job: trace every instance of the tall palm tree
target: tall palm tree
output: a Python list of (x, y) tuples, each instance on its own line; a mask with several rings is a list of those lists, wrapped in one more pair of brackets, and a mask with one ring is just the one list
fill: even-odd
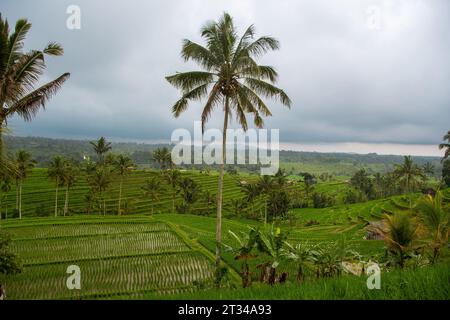
[(271, 112), (260, 96), (268, 98), (277, 98), (285, 105), (289, 107), (291, 102), (286, 93), (281, 89), (272, 84), (276, 82), (278, 74), (272, 66), (258, 65), (255, 60), (267, 51), (279, 49), (279, 42), (271, 37), (262, 37), (255, 39), (255, 29), (250, 25), (239, 39), (230, 14), (224, 13), (218, 22), (212, 21), (205, 24), (201, 30), (201, 35), (206, 42), (206, 46), (184, 39), (181, 54), (185, 61), (191, 60), (199, 64), (203, 70), (175, 74), (166, 78), (168, 82), (182, 91), (182, 97), (174, 104), (172, 111), (175, 117), (179, 117), (187, 109), (189, 101), (197, 101), (207, 97), (201, 116), (203, 130), (216, 107), (223, 106), (223, 124), (222, 156), (219, 170), (216, 227), (216, 271), (220, 269), (221, 251), (223, 185), (224, 166), (226, 151), (226, 130), (233, 113), (244, 130), (248, 128), (246, 114), (252, 114), (254, 118), (254, 124), (260, 128), (264, 126), (262, 116), (270, 116)]
[(78, 173), (77, 171), (78, 171), (74, 163), (70, 161), (66, 161), (64, 165), (64, 169), (62, 179), (62, 184), (66, 187), (65, 194), (65, 201), (64, 206), (63, 215), (66, 216), (68, 212), (69, 200), (69, 192), (70, 190), (74, 185), (76, 181), (76, 177)]
[(17, 170), (16, 181), (16, 191), (17, 199), (16, 197), (17, 204), (16, 206), (19, 212), (19, 220), (22, 216), (22, 190), (23, 182), (27, 177), (28, 175), (36, 165), (36, 161), (32, 157), (32, 156), (28, 151), (21, 150), (16, 153), (15, 162)]
[(435, 171), (435, 167), (432, 163), (428, 162), (427, 162), (423, 165), (422, 169), (425, 175), (429, 175), (431, 176), (433, 175)]
[(158, 164), (162, 170), (165, 170), (172, 167), (173, 163), (172, 160), (171, 153), (167, 147), (162, 147), (164, 148), (157, 148), (153, 153), (152, 157), (154, 161), (158, 163)]
[(444, 135), (443, 140), (446, 141), (446, 142), (439, 144), (439, 148), (440, 150), (445, 149), (445, 152), (443, 157), (441, 160), (441, 162), (443, 162), (447, 159), (449, 158), (450, 154), (450, 129), (447, 133), (447, 134)]
[(97, 155), (98, 160), (99, 164), (103, 165), (105, 161), (105, 154), (112, 149), (111, 142), (107, 142), (107, 141), (104, 137), (100, 137), (99, 140), (90, 142), (94, 150), (94, 151)]
[(403, 164), (395, 166), (394, 173), (397, 178), (405, 187), (408, 194), (412, 191), (411, 188), (416, 185), (421, 181), (422, 181), (426, 178), (422, 169), (418, 165), (414, 163), (411, 156), (405, 156)]
[(144, 186), (141, 187), (144, 196), (150, 198), (152, 202), (151, 208), (151, 212), (153, 215), (154, 211), (154, 203), (160, 200), (160, 196), (165, 190), (160, 180), (156, 178), (152, 178), (152, 179), (147, 180), (144, 185)]
[(175, 213), (175, 199), (178, 192), (179, 194), (179, 183), (181, 179), (181, 175), (180, 171), (173, 169), (165, 173), (164, 177), (167, 182), (172, 190), (172, 213)]
[(121, 213), (121, 209), (122, 189), (124, 177), (130, 173), (133, 170), (134, 166), (132, 160), (128, 157), (121, 154), (116, 157), (114, 164), (114, 169), (119, 176), (120, 176), (119, 193), (118, 214), (119, 216)]
[(106, 212), (106, 204), (105, 193), (108, 189), (111, 183), (111, 170), (107, 167), (100, 167), (93, 172), (88, 178), (88, 182), (91, 186), (92, 191), (99, 194), (100, 198), (100, 209), (105, 216)]
[[(14, 31), (10, 32), (9, 25), (6, 19), (4, 21), (0, 13), (0, 128), (2, 128), (7, 124), (7, 120), (16, 115), (30, 122), (42, 106), (44, 109), (46, 104), (50, 99), (59, 90), (62, 85), (69, 77), (70, 73), (64, 73), (55, 79), (36, 88), (41, 76), (46, 69), (45, 56), (59, 56), (63, 54), (63, 48), (57, 43), (51, 42), (42, 50), (31, 50), (27, 52), (23, 52), (25, 38), (31, 28), (31, 24), (25, 19), (20, 19), (16, 22)], [(0, 129), (0, 154), (3, 154), (3, 144)]]
[(58, 190), (59, 188), (63, 183), (65, 167), (65, 160), (60, 156), (55, 156), (51, 161), (48, 167), (47, 172), (47, 176), (52, 180), (55, 182), (55, 205), (54, 216), (57, 217), (58, 207)]

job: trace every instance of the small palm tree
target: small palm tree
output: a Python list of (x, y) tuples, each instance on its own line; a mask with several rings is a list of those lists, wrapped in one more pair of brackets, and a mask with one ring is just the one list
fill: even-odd
[(103, 165), (105, 162), (105, 154), (112, 149), (111, 142), (107, 142), (107, 141), (104, 137), (100, 137), (99, 140), (90, 142), (93, 148), (95, 153), (97, 154), (97, 158), (100, 165)]
[[(23, 52), (24, 42), (27, 35), (31, 28), (31, 24), (25, 19), (19, 19), (15, 25), (14, 31), (10, 32), (9, 25), (6, 19), (4, 21), (0, 13), (0, 129), (7, 125), (7, 120), (17, 115), (27, 121), (31, 121), (38, 112), (40, 108), (45, 108), (46, 103), (55, 95), (65, 81), (69, 78), (70, 74), (65, 73), (55, 79), (36, 88), (41, 76), (46, 69), (45, 56), (59, 56), (63, 54), (63, 48), (57, 43), (51, 42), (42, 50), (31, 50), (27, 52)], [(2, 134), (2, 130), (0, 130), (0, 155), (4, 153)]]
[(254, 202), (256, 198), (260, 195), (260, 191), (257, 185), (253, 183), (248, 183), (244, 184), (240, 184), (241, 188), (241, 190), (244, 194), (244, 196), (243, 200), (249, 204), (250, 204), (252, 212), (253, 215), (254, 213)]
[[(422, 181), (426, 180), (426, 177), (422, 169), (417, 165), (413, 161), (411, 156), (405, 156), (403, 164), (399, 165), (395, 165), (394, 174), (400, 182), (405, 188), (407, 194), (410, 194), (412, 191), (412, 187), (416, 186)], [(411, 201), (412, 201), (410, 196), (410, 208), (411, 206)]]
[(444, 162), (447, 158), (448, 159), (450, 155), (450, 130), (444, 135), (443, 140), (446, 141), (438, 145), (440, 150), (445, 149), (445, 152), (443, 157), (440, 162)]
[(413, 248), (414, 242), (417, 237), (417, 226), (410, 213), (406, 212), (398, 212), (391, 215), (386, 215), (384, 220), (386, 229), (379, 229), (391, 254), (396, 258), (396, 262), (402, 269), (403, 267), (408, 254)]
[(164, 177), (166, 181), (169, 185), (171, 189), (172, 193), (172, 213), (175, 213), (175, 202), (176, 196), (179, 192), (179, 183), (181, 179), (181, 175), (180, 171), (173, 169), (165, 173)]
[(65, 161), (62, 157), (58, 156), (55, 156), (50, 163), (48, 168), (47, 171), (47, 176), (52, 180), (55, 182), (55, 205), (54, 216), (57, 217), (58, 207), (58, 191), (59, 187), (63, 184), (64, 175), (65, 171)]
[(164, 147), (162, 148), (157, 148), (153, 153), (153, 160), (159, 164), (160, 169), (165, 170), (171, 168), (173, 165), (171, 154), (171, 153), (168, 148)]
[(144, 185), (144, 186), (141, 187), (144, 196), (148, 198), (152, 201), (151, 206), (151, 213), (154, 214), (154, 203), (160, 200), (160, 195), (165, 192), (165, 189), (162, 184), (160, 180), (156, 178), (152, 178), (152, 179), (147, 180)]
[(432, 176), (433, 175), (435, 171), (435, 167), (432, 163), (428, 162), (427, 162), (423, 165), (422, 169), (424, 173), (424, 174)]
[(279, 49), (279, 42), (271, 37), (262, 37), (255, 39), (255, 30), (253, 26), (247, 28), (239, 39), (231, 15), (224, 13), (218, 22), (212, 21), (207, 23), (201, 30), (201, 35), (205, 40), (206, 46), (187, 40), (183, 40), (182, 55), (185, 61), (191, 60), (199, 64), (203, 70), (175, 74), (166, 78), (169, 83), (181, 90), (182, 96), (173, 106), (172, 111), (175, 117), (179, 117), (187, 109), (189, 101), (197, 101), (205, 98), (206, 102), (201, 115), (203, 129), (215, 109), (222, 105), (223, 109), (223, 126), (222, 157), (219, 170), (216, 225), (216, 274), (220, 268), (221, 254), (222, 211), (223, 193), (223, 180), (226, 149), (226, 130), (234, 112), (239, 124), (246, 131), (248, 127), (246, 115), (251, 114), (254, 118), (254, 125), (260, 128), (264, 126), (262, 116), (271, 116), (271, 112), (261, 97), (272, 98), (278, 98), (281, 103), (289, 107), (291, 103), (289, 98), (284, 91), (274, 85), (278, 75), (274, 68), (270, 66), (258, 65), (256, 59), (266, 52)]
[(119, 216), (121, 213), (122, 188), (124, 177), (130, 173), (134, 168), (134, 165), (132, 161), (129, 157), (122, 155), (118, 155), (115, 160), (114, 165), (115, 172), (120, 176), (119, 192), (118, 214)]
[(420, 200), (416, 208), (431, 237), (432, 242), (431, 244), (433, 255), (432, 261), (435, 262), (438, 258), (440, 256), (441, 248), (447, 244), (449, 235), (449, 210), (443, 206), (442, 195), (440, 191), (438, 191), (435, 196), (428, 195)]
[(94, 173), (88, 177), (88, 182), (91, 186), (91, 188), (94, 193), (99, 195), (101, 205), (100, 208), (104, 216), (106, 213), (106, 204), (105, 193), (109, 188), (112, 181), (111, 176), (111, 170), (107, 167), (101, 167), (96, 169)]
[(36, 165), (36, 161), (34, 160), (29, 152), (21, 150), (16, 153), (15, 162), (16, 167), (17, 171), (16, 177), (16, 207), (19, 212), (19, 217), (21, 220), (22, 214), (22, 190), (23, 182), (27, 177), (28, 175)]

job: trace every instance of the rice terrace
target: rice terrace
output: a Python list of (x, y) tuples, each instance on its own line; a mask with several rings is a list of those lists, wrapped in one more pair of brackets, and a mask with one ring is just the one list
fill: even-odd
[[(419, 4), (405, 4), (393, 13), (380, 4), (385, 20), (379, 27), (358, 17), (364, 6), (350, 0), (348, 20), (320, 27), (307, 16), (327, 11), (328, 4), (294, 3), (312, 34), (294, 33), (283, 21), (289, 10), (266, 0), (261, 9), (254, 0), (243, 1), (256, 15), (242, 14), (240, 3), (219, 1), (195, 8), (201, 18), (191, 16), (186, 3), (173, 10), (162, 3), (140, 3), (124, 15), (125, 24), (115, 37), (104, 29), (125, 10), (124, 4), (111, 5), (111, 20), (104, 16), (89, 20), (98, 9), (98, 2), (76, 1), (77, 5), (58, 4), (47, 12), (61, 11), (61, 18), (45, 18), (39, 10), (52, 7), (42, 0), (26, 8), (23, 1), (6, 0), (0, 14), (0, 300), (450, 300), (450, 141), (448, 84), (427, 89), (422, 79), (418, 85), (408, 59), (418, 63), (423, 75), (440, 62), (440, 46), (425, 39), (408, 40), (401, 28), (425, 27), (418, 13), (402, 24), (394, 24), (394, 15), (420, 9)], [(410, 53), (423, 46), (437, 51), (423, 66), (413, 54), (401, 59), (386, 49), (372, 53), (393, 39), (403, 44), (396, 49)], [(422, 3), (437, 21), (425, 31), (439, 35), (442, 13), (450, 6), (436, 0)], [(244, 137), (234, 150), (235, 133), (255, 133), (255, 162)], [(188, 134), (193, 122), (196, 138), (182, 145), (169, 137), (182, 128)], [(214, 142), (199, 149), (215, 161), (195, 162), (195, 139)], [(154, 29), (166, 29), (167, 37), (147, 28), (144, 10), (161, 23)], [(377, 86), (368, 85), (359, 69), (377, 62), (379, 67), (366, 70)], [(392, 61), (406, 66), (391, 78)], [(442, 79), (449, 79), (450, 65), (441, 66)], [(277, 133), (261, 143), (265, 127)], [(168, 17), (164, 22), (155, 15), (157, 7)], [(76, 46), (92, 49), (93, 57)], [(398, 76), (387, 88), (382, 83)], [(265, 14), (274, 11), (275, 23)], [(61, 32), (51, 32), (62, 21)], [(330, 46), (330, 55), (318, 49)], [(104, 44), (95, 40), (106, 34)]]

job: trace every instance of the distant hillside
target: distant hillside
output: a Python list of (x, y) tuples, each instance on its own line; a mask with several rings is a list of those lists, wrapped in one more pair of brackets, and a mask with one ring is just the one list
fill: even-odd
[[(290, 173), (295, 174), (302, 172), (309, 172), (315, 174), (319, 174), (325, 172), (335, 175), (350, 175), (360, 168), (365, 168), (370, 172), (386, 172), (392, 169), (395, 164), (403, 162), (403, 156), (369, 154), (329, 153), (286, 151), (280, 151), (280, 158), (281, 166)], [(32, 153), (34, 158), (38, 161), (38, 166), (45, 167), (52, 157), (56, 155), (61, 155), (67, 158), (81, 161), (84, 156), (96, 157), (88, 140), (55, 139), (38, 137), (28, 137), (4, 136), (8, 152), (14, 153), (18, 150), (26, 150)], [(148, 166), (155, 166), (151, 158), (152, 151), (158, 147), (169, 146), (161, 144), (151, 144), (127, 142), (112, 142), (112, 153), (125, 153), (129, 155), (135, 163)], [(441, 169), (440, 158), (436, 157), (426, 157), (416, 156), (412, 158), (417, 164), (422, 165), (428, 162), (432, 163), (435, 167), (437, 177), (440, 173)], [(247, 166), (247, 169), (255, 172), (259, 170), (257, 166)]]

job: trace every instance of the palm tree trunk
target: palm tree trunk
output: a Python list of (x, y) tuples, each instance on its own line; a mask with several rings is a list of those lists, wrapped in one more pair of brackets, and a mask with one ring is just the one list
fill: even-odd
[(122, 191), (123, 177), (122, 175), (119, 187), (119, 198), (118, 211), (118, 215), (121, 215), (121, 203)]
[[(227, 95), (225, 102), (225, 110), (223, 130), (222, 153), (222, 160), (220, 164), (219, 176), (218, 183), (217, 208), (216, 225), (216, 255), (215, 260), (216, 274), (218, 275), (221, 259), (221, 243), (222, 221), (222, 211), (223, 189), (223, 185), (224, 167), (226, 156), (226, 134), (228, 122), (229, 103), (229, 99)], [(217, 284), (220, 286), (220, 283)]]
[(65, 197), (64, 211), (64, 215), (65, 217), (68, 211), (68, 207), (69, 193), (69, 188), (67, 185)]
[(19, 191), (19, 219), (23, 218), (22, 217), (22, 181), (20, 182)]
[(15, 209), (18, 210), (19, 204), (19, 181), (16, 181), (16, 204)]
[(106, 215), (106, 200), (103, 196), (103, 215)]
[(56, 181), (55, 201), (55, 209), (54, 216), (57, 217), (57, 213), (58, 201), (58, 178)]

